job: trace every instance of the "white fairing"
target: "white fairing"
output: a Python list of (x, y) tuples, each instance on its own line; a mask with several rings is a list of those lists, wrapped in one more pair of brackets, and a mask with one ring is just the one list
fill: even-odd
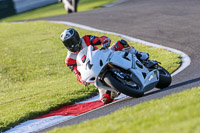
[[(101, 88), (108, 89), (107, 87), (102, 85), (103, 84), (99, 82), (98, 77), (98, 76), (106, 64), (111, 63), (125, 70), (128, 70), (132, 72), (137, 78), (141, 84), (142, 88), (144, 88), (150, 84), (154, 82), (158, 82), (159, 78), (159, 73), (156, 69), (150, 72), (149, 71), (135, 56), (134, 54), (128, 54), (125, 60), (124, 55), (125, 53), (121, 51), (113, 51), (110, 49), (100, 50), (100, 49), (93, 51), (93, 46), (90, 46), (85, 48), (80, 51), (77, 57), (77, 68), (80, 73), (81, 73), (82, 79), (82, 80), (87, 82), (90, 83), (95, 83), (95, 87)], [(145, 72), (146, 76), (144, 77), (143, 75)], [(138, 67), (142, 66), (144, 67)]]
[[(107, 59), (110, 53), (112, 53), (112, 50), (109, 49), (100, 51), (101, 50), (98, 50), (92, 51), (93, 47), (91, 46), (85, 48), (80, 51), (77, 57), (77, 68), (78, 70), (81, 74), (82, 80), (87, 82), (90, 83), (94, 83), (97, 77), (101, 71), (102, 69), (108, 62), (106, 59)], [(86, 59), (84, 63), (82, 60), (82, 59), (85, 55), (86, 57)], [(90, 64), (92, 65), (91, 70), (90, 68)]]

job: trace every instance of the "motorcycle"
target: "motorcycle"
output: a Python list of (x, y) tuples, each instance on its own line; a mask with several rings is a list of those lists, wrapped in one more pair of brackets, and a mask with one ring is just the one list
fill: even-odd
[(114, 90), (116, 91), (132, 97), (139, 97), (143, 96), (145, 92), (151, 90), (155, 87), (160, 89), (168, 87), (171, 83), (171, 76), (168, 71), (161, 67), (159, 62), (153, 60), (149, 60), (145, 62), (142, 62), (133, 54), (121, 51), (114, 51), (108, 48), (103, 48), (95, 50), (93, 46), (89, 46), (82, 49), (77, 56), (77, 68), (83, 78), (81, 79), (87, 83), (93, 83), (97, 88), (110, 90)]

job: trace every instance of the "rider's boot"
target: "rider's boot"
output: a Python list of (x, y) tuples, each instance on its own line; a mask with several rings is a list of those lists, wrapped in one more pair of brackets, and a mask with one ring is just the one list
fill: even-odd
[(138, 60), (140, 60), (142, 62), (147, 61), (149, 58), (149, 54), (144, 52), (140, 52), (136, 50), (131, 46), (128, 48), (122, 50), (128, 53), (135, 54)]
[(103, 94), (101, 100), (103, 103), (103, 104), (107, 104), (112, 102), (114, 99), (111, 99), (110, 95), (108, 94)]
[(113, 102), (115, 97), (119, 96), (120, 93), (119, 93), (115, 91), (106, 90), (104, 94), (101, 95), (100, 93), (101, 97), (101, 101), (105, 104), (107, 104)]

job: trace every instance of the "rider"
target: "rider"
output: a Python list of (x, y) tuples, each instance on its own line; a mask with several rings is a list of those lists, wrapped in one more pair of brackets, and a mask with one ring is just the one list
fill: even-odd
[[(89, 46), (90, 45), (94, 46), (95, 50), (98, 49), (97, 46), (97, 45), (101, 45), (105, 48), (108, 48), (110, 45), (111, 41), (109, 37), (104, 36), (98, 37), (91, 35), (86, 35), (80, 38), (79, 35), (79, 34), (75, 29), (71, 28), (65, 30), (61, 34), (61, 40), (65, 46), (68, 50), (67, 56), (65, 62), (67, 66), (76, 76), (78, 81), (84, 85), (86, 86), (90, 84), (83, 81), (82, 81), (80, 72), (77, 69), (76, 58), (78, 54), (81, 49)], [(134, 53), (138, 59), (144, 61), (144, 60), (148, 60), (149, 56), (149, 54), (148, 53), (140, 52), (136, 50), (132, 47), (124, 40), (121, 40), (116, 42), (112, 45), (111, 49), (115, 51), (123, 51), (131, 53)], [(115, 91), (110, 91), (108, 90), (106, 91), (102, 89), (98, 89), (100, 94), (100, 100), (105, 104), (112, 102), (114, 99), (114, 98), (118, 96), (118, 93)]]

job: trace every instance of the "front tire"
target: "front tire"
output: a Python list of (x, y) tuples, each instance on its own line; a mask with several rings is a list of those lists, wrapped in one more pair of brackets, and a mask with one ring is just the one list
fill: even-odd
[(112, 88), (115, 89), (120, 92), (126, 95), (133, 97), (140, 97), (144, 95), (144, 94), (143, 90), (138, 89), (130, 87), (130, 86), (124, 84), (118, 80), (114, 78), (110, 72), (107, 72), (104, 76), (104, 82)]
[(159, 81), (157, 85), (155, 86), (158, 88), (162, 89), (167, 87), (171, 84), (172, 78), (171, 80), (171, 75), (170, 74), (167, 70), (160, 66), (158, 66), (159, 74)]

